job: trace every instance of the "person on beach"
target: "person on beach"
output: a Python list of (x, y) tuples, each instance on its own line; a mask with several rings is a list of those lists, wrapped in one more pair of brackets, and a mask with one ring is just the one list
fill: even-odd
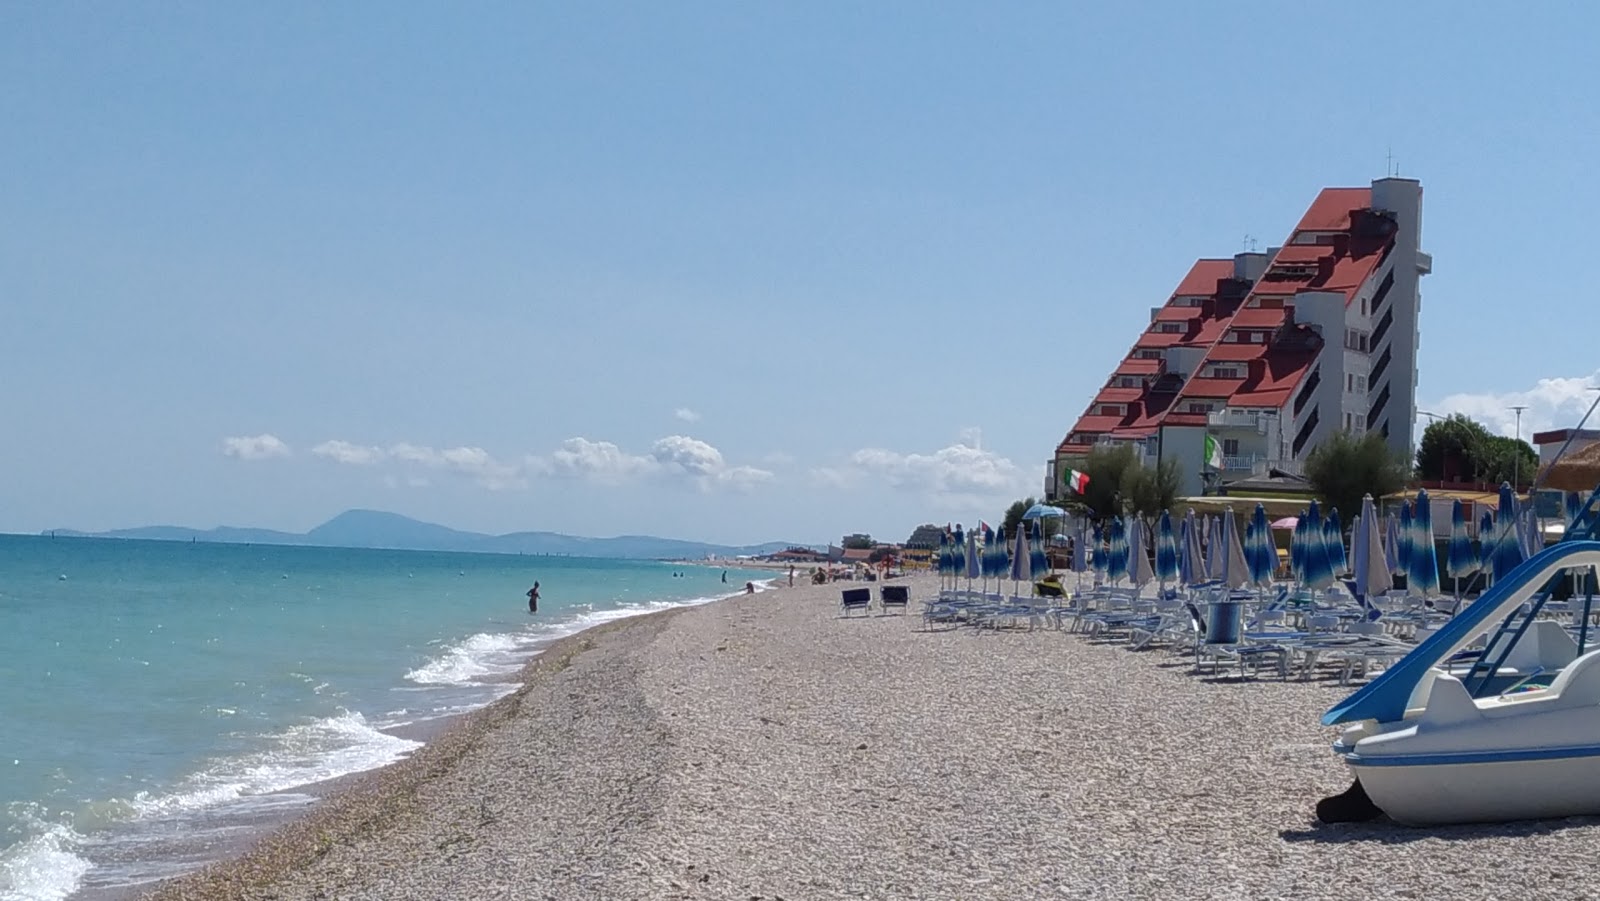
[(745, 588), (747, 594), (755, 594), (755, 587), (753, 582), (747, 581)]
[(727, 579), (727, 570), (723, 570), (721, 575), (721, 579), (722, 583), (726, 584), (728, 580)]
[(794, 587), (795, 567), (792, 563), (788, 573), (788, 581), (789, 587)]
[(527, 593), (529, 601), (529, 610), (530, 614), (536, 614), (539, 597), (539, 590), (540, 584), (537, 580)]

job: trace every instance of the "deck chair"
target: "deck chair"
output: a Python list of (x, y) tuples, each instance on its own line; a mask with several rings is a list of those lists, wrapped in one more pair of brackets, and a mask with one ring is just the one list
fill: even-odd
[(866, 588), (843, 589), (841, 596), (841, 615), (848, 616), (853, 610), (858, 610), (865, 614), (869, 611), (871, 600), (871, 588)]
[(883, 610), (886, 614), (891, 607), (898, 607), (903, 615), (907, 612), (909, 601), (909, 585), (882, 585), (880, 589), (880, 603)]

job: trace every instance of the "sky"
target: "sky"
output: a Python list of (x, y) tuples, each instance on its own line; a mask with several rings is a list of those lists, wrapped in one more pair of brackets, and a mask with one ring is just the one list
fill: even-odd
[(1504, 434), (1550, 427), (1575, 424), (1600, 386), (1595, 300), (1581, 282), (1599, 197), (1596, 29), (1600, 7), (1541, 5), (1537, 14), (1450, 3), (992, 4), (707, 3), (2, 4), (0, 16), (0, 532), (221, 524), (305, 531), (347, 508), (377, 508), (469, 530), (658, 535), (721, 542), (826, 541), (854, 531), (902, 541), (919, 522), (995, 522), (1012, 499), (1042, 492), (1044, 462), (1193, 260), (1279, 244), (1322, 186), (1365, 185), (1391, 167), (1424, 183), (1423, 245), (1435, 262), (1423, 285), (1418, 406), (1431, 413), (1467, 412)]

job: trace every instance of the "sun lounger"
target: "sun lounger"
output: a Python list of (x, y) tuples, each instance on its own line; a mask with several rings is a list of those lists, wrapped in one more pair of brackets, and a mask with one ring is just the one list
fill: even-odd
[(883, 585), (880, 589), (880, 604), (886, 614), (891, 607), (898, 607), (902, 613), (906, 613), (909, 602), (909, 585)]
[(864, 614), (869, 611), (871, 600), (871, 589), (867, 588), (843, 589), (841, 597), (841, 614), (848, 616), (853, 610), (859, 610)]

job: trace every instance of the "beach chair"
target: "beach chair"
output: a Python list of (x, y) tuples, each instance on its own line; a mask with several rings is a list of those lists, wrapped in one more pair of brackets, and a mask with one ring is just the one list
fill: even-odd
[(883, 585), (880, 589), (880, 604), (883, 611), (887, 613), (891, 607), (899, 607), (901, 614), (906, 614), (909, 603), (909, 585)]
[(867, 588), (843, 589), (841, 596), (841, 615), (848, 616), (853, 610), (858, 610), (865, 614), (869, 611), (871, 600), (871, 589)]

